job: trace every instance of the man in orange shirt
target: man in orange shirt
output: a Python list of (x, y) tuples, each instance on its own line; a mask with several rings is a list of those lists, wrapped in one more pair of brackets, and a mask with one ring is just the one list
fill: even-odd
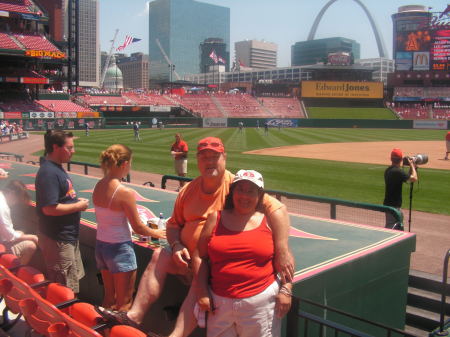
[[(186, 142), (182, 138), (180, 133), (175, 133), (175, 143), (172, 144), (171, 149), (171, 153), (174, 158), (175, 171), (178, 176), (185, 177), (187, 173), (187, 160), (188, 146)], [(180, 188), (185, 185), (185, 181), (180, 181)]]
[[(198, 270), (200, 262), (197, 251), (197, 242), (207, 217), (212, 212), (222, 209), (229, 191), (234, 175), (226, 170), (226, 153), (222, 142), (219, 138), (208, 137), (199, 141), (197, 148), (197, 163), (201, 175), (185, 186), (180, 192), (175, 202), (173, 214), (167, 224), (167, 236), (170, 248), (156, 250), (141, 279), (137, 293), (131, 309), (127, 312), (116, 313), (104, 311), (104, 315), (122, 324), (140, 325), (149, 307), (160, 296), (167, 274), (180, 275), (190, 282), (193, 276)], [(266, 196), (263, 202), (265, 213), (272, 225), (275, 249), (275, 268), (283, 281), (292, 281), (294, 269), (293, 259), (288, 249), (289, 221), (286, 207), (273, 197)], [(197, 324), (193, 311), (196, 300), (196, 293), (192, 285), (182, 306), (174, 330), (170, 336), (188, 336), (195, 328)]]

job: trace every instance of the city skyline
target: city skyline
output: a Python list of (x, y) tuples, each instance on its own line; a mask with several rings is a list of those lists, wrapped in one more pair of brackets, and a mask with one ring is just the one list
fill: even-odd
[[(254, 39), (276, 43), (278, 47), (278, 67), (290, 66), (291, 46), (296, 42), (306, 40), (314, 20), (323, 6), (327, 4), (328, 0), (313, 1), (301, 0), (284, 0), (279, 3), (268, 0), (242, 2), (237, 0), (207, 0), (202, 2), (221, 6), (229, 7), (231, 12), (230, 35), (230, 58), (234, 59), (234, 43), (238, 41)], [(123, 11), (123, 2), (116, 0), (100, 0), (100, 39), (102, 51), (109, 51), (115, 29), (119, 29), (119, 33), (115, 43), (115, 47), (120, 46), (127, 35), (143, 40), (127, 47), (123, 52), (130, 54), (134, 52), (142, 52), (148, 55), (148, 0), (134, 0), (127, 3), (127, 10)], [(378, 51), (374, 35), (364, 11), (355, 1), (347, 0), (342, 0), (336, 2), (328, 8), (323, 17), (318, 28), (315, 38), (339, 37), (350, 38), (361, 44), (361, 58), (371, 58), (378, 57)], [(392, 22), (391, 15), (397, 12), (399, 6), (414, 4), (420, 4), (432, 8), (431, 11), (443, 11), (447, 5), (447, 1), (443, 0), (414, 1), (394, 0), (371, 1), (367, 0), (363, 2), (373, 17), (384, 40), (390, 58), (392, 58)]]

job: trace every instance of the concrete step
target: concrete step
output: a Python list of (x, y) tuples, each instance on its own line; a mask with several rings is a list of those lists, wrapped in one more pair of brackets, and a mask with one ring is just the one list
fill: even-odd
[(404, 332), (405, 331), (408, 333), (418, 337), (427, 337), (429, 336), (429, 332), (426, 331), (415, 327), (409, 326), (405, 326)]
[(421, 329), (425, 331), (431, 331), (435, 329), (435, 328), (439, 326), (440, 315), (434, 312), (414, 307), (407, 305), (406, 312), (406, 325), (412, 327)]
[[(441, 294), (442, 290), (442, 278), (435, 275), (414, 270), (410, 270), (408, 283), (410, 287), (415, 287), (413, 288), (421, 289), (436, 293)], [(446, 294), (448, 296), (450, 296), (450, 287), (447, 285)]]
[[(408, 287), (408, 293), (407, 304), (411, 306), (430, 311), (438, 313), (442, 312), (441, 311), (441, 295), (437, 293), (425, 290), (412, 287)], [(450, 303), (446, 303), (445, 307), (446, 315), (450, 315)]]

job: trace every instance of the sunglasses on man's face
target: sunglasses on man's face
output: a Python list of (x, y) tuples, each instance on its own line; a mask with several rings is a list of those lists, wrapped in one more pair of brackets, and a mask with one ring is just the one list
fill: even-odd
[(208, 146), (216, 147), (220, 147), (224, 146), (220, 143), (214, 142), (210, 143), (204, 142), (205, 143), (200, 143), (198, 144), (198, 148), (206, 147)]

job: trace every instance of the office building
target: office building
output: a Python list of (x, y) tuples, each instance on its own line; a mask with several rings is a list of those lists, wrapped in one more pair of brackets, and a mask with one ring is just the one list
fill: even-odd
[(369, 59), (360, 59), (355, 61), (355, 65), (356, 64), (370, 68), (371, 68), (375, 71), (372, 74), (372, 81), (378, 81), (383, 82), (386, 86), (387, 82), (388, 74), (394, 72), (394, 60), (386, 58), (371, 58)]
[[(149, 42), (150, 76), (151, 80), (158, 81), (168, 81), (173, 73), (173, 80), (181, 79), (186, 74), (200, 73), (200, 44), (207, 39), (213, 37), (223, 40), (229, 53), (230, 37), (230, 12), (229, 8), (213, 5), (192, 0), (156, 0), (149, 3)], [(171, 68), (172, 63), (175, 67)]]
[(229, 57), (229, 53), (227, 50), (227, 46), (222, 39), (214, 38), (208, 38), (200, 44), (200, 72), (203, 73), (210, 72), (214, 67), (212, 66), (220, 65), (224, 66), (225, 71), (229, 71), (229, 64), (230, 62)]
[(117, 64), (121, 71), (123, 76), (123, 87), (126, 89), (148, 89), (149, 85), (149, 60), (148, 55), (138, 52), (139, 53), (134, 53), (129, 56), (117, 56)]
[[(99, 5), (98, 0), (41, 0), (39, 1), (49, 14), (49, 27), (50, 35), (56, 45), (66, 52), (68, 56), (72, 55), (74, 70), (71, 72), (76, 75), (80, 86), (95, 87), (99, 85), (100, 70), (99, 27)], [(78, 50), (72, 54), (67, 51), (69, 36), (69, 7), (76, 8), (75, 1), (78, 1), (78, 13), (73, 13), (72, 17), (73, 21), (73, 35), (72, 39), (75, 46), (73, 50)], [(80, 63), (76, 66), (76, 59)], [(75, 18), (78, 18), (78, 22), (75, 22)], [(76, 47), (76, 41), (80, 42)]]
[(264, 41), (252, 40), (246, 40), (244, 41), (240, 41), (235, 43), (235, 57), (236, 61), (240, 66), (248, 68), (257, 69), (262, 69), (275, 68), (277, 65), (277, 45), (274, 43)]
[(351, 53), (354, 59), (360, 59), (360, 44), (354, 40), (340, 37), (334, 37), (330, 38), (319, 39), (297, 42), (291, 47), (291, 62), (292, 66), (312, 65), (323, 62), (327, 62), (329, 53), (344, 52)]

